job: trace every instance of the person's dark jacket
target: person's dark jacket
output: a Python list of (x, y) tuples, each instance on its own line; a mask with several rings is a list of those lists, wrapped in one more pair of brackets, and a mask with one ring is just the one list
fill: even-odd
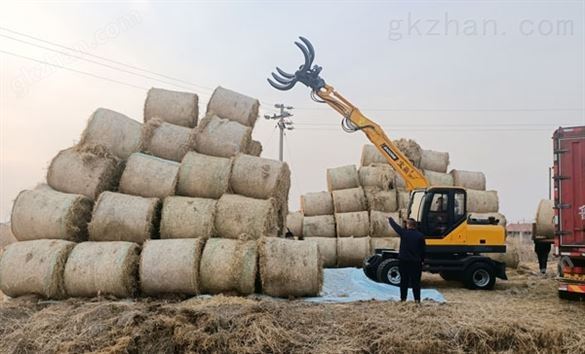
[(426, 245), (424, 235), (420, 231), (413, 229), (405, 229), (400, 226), (391, 218), (388, 220), (391, 226), (401, 238), (399, 253), (399, 260), (405, 261), (420, 262), (424, 261)]

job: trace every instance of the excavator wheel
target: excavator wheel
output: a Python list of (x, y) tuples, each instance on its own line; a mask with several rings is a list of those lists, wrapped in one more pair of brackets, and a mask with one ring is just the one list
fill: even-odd
[(387, 259), (380, 263), (377, 270), (377, 278), (378, 282), (389, 284), (395, 286), (400, 286), (400, 282), (401, 278), (399, 267), (399, 259)]
[(477, 262), (472, 264), (464, 271), (463, 278), (464, 283), (468, 289), (486, 290), (490, 290), (494, 288), (496, 279), (495, 278), (495, 273), (493, 267), (486, 263), (481, 262)]

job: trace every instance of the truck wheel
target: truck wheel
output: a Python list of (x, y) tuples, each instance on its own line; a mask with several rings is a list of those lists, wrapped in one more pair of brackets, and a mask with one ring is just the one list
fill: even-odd
[(443, 271), (439, 273), (442, 278), (443, 279), (447, 281), (457, 281), (461, 280), (462, 276), (461, 277), (461, 272), (457, 271)]
[(399, 267), (399, 259), (387, 259), (379, 264), (377, 271), (377, 279), (379, 282), (389, 284), (395, 286), (400, 286), (400, 282), (401, 278)]
[(466, 286), (470, 289), (486, 290), (490, 290), (494, 288), (495, 284), (495, 276), (494, 272), (493, 267), (486, 263), (480, 263), (482, 262), (472, 264), (465, 270), (464, 275), (464, 282)]

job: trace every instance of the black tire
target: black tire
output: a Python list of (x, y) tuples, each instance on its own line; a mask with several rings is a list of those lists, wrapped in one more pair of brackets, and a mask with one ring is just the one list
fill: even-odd
[(400, 286), (400, 280), (399, 259), (388, 259), (381, 262), (378, 266), (376, 275), (378, 282), (389, 284), (395, 286)]
[(460, 271), (443, 271), (439, 273), (442, 278), (447, 281), (459, 281), (462, 279), (462, 275)]
[(363, 270), (365, 275), (370, 279), (377, 282), (378, 281), (376, 276), (377, 268), (378, 263), (380, 263), (380, 257), (377, 255), (373, 255), (364, 259), (363, 264)]
[(489, 264), (481, 262), (470, 264), (463, 274), (465, 286), (470, 289), (485, 290), (490, 290), (494, 288), (495, 284), (495, 274), (493, 267)]

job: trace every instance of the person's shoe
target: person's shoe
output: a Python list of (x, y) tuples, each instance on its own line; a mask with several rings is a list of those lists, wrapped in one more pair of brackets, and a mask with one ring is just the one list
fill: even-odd
[(540, 269), (540, 273), (543, 275), (547, 274), (546, 273), (546, 269)]

